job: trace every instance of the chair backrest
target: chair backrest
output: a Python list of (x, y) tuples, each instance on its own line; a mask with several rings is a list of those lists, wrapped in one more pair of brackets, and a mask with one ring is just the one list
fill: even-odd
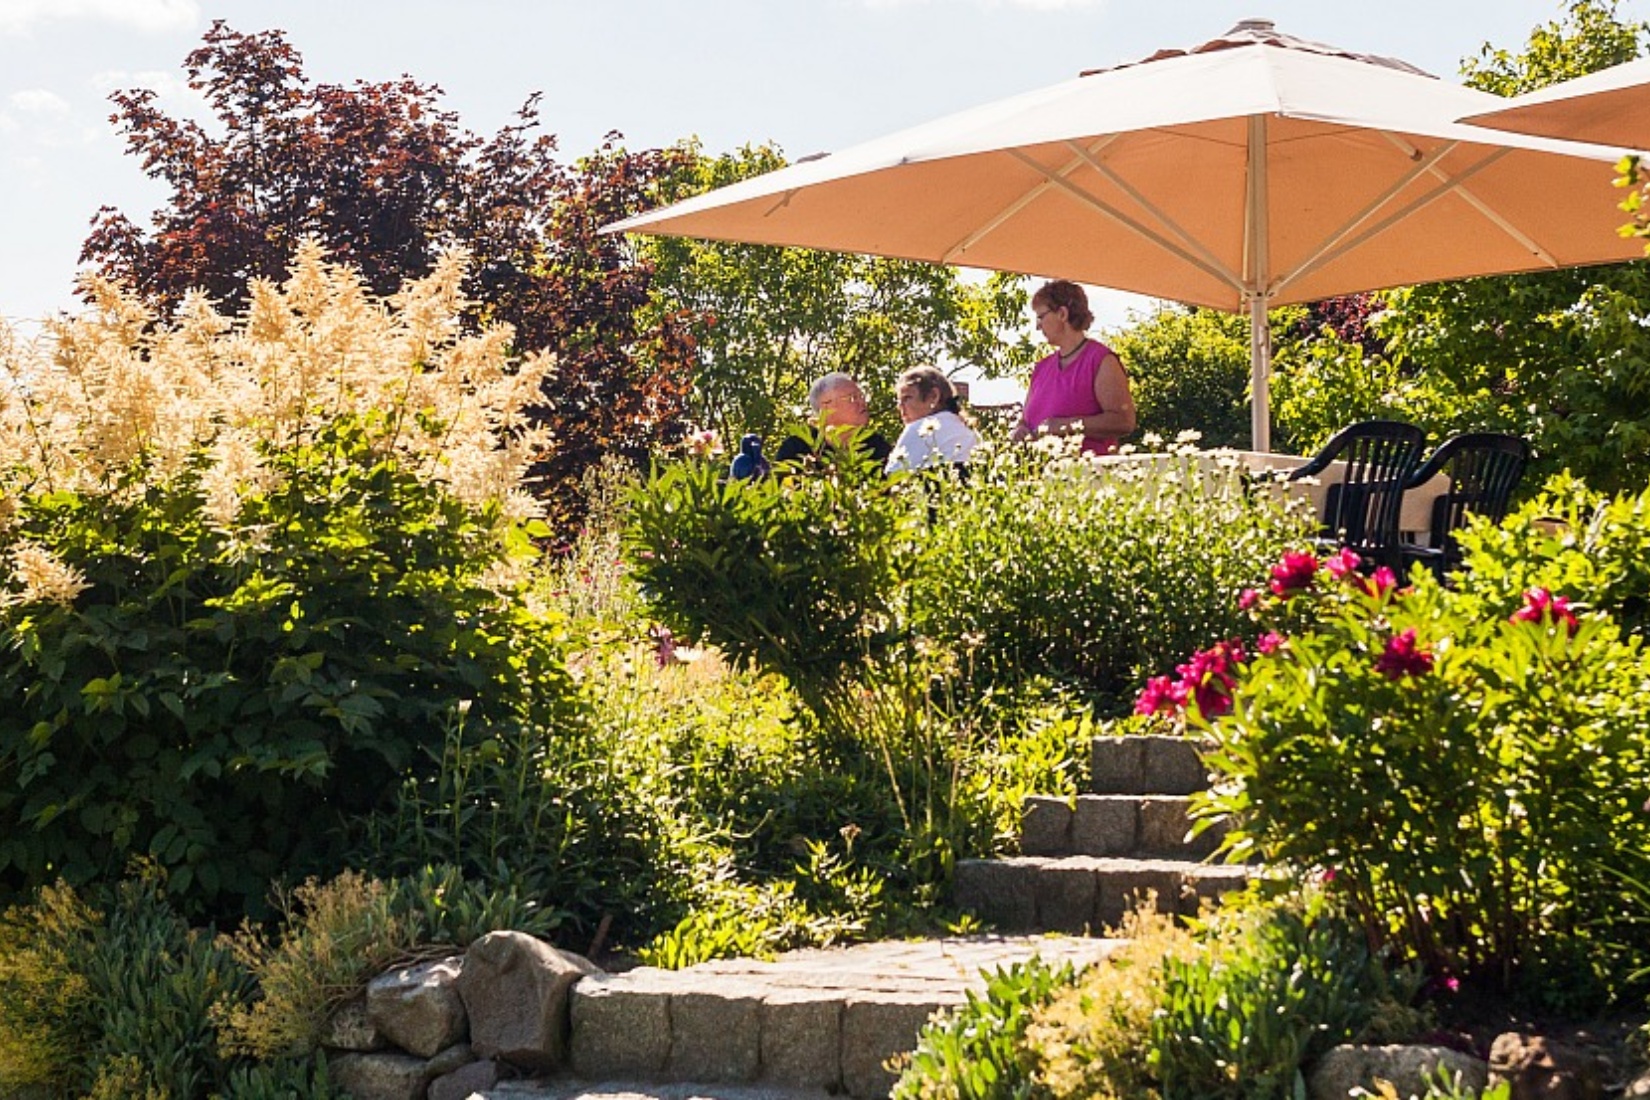
[(1487, 433), (1464, 433), (1447, 439), (1413, 475), (1409, 485), (1415, 488), (1440, 473), (1447, 474), (1451, 487), (1434, 502), (1430, 535), (1431, 546), (1442, 550), (1446, 561), (1453, 565), (1461, 555), (1453, 533), (1465, 526), (1467, 513), (1479, 514), (1496, 523), (1506, 516), (1512, 496), (1530, 459), (1530, 446), (1524, 439), (1507, 434)]
[(1399, 421), (1371, 420), (1352, 424), (1338, 432), (1311, 461), (1291, 473), (1293, 479), (1320, 475), (1338, 460), (1345, 468), (1327, 493), (1323, 519), (1326, 534), (1366, 555), (1388, 562), (1397, 557), (1399, 518), (1403, 493), (1421, 459), (1426, 434), (1420, 427)]

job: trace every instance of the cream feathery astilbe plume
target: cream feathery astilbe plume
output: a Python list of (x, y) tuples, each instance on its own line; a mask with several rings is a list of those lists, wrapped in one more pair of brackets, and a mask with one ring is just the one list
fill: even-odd
[(83, 574), (60, 560), (44, 547), (30, 541), (23, 541), (11, 548), (10, 557), (12, 583), (21, 587), (20, 591), (0, 590), (0, 604), (56, 603), (67, 606), (72, 604), (76, 596), (89, 586)]
[(537, 396), (551, 360), (544, 356), (512, 357), (508, 326), (465, 336), (460, 325), (465, 254), (444, 254), (427, 277), (410, 281), (388, 300), (374, 296), (353, 269), (329, 262), (318, 242), (304, 241), (283, 284), (254, 280), (244, 316), (225, 316), (202, 293), (188, 295), (173, 320), (161, 324), (134, 294), (110, 281), (90, 276), (83, 284), (91, 305), (85, 313), (49, 323), (42, 339), (26, 347), (0, 329), (0, 448), (8, 458), (0, 463), (0, 496), (49, 489), (136, 491), (199, 463), (208, 519), (219, 530), (232, 528), (241, 498), (274, 487), (264, 459), (268, 450), (305, 442), (342, 417), (367, 425), (375, 447), (471, 502), (499, 501), (510, 517), (536, 516), (539, 507), (520, 487), (529, 464), (549, 439), (527, 423), (524, 410)]

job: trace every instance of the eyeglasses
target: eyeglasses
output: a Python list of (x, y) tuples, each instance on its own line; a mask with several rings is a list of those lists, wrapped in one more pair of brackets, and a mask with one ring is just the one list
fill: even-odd
[(1034, 311), (1034, 314), (1037, 321), (1041, 321), (1046, 316), (1055, 311), (1054, 309), (1047, 309), (1040, 311)]

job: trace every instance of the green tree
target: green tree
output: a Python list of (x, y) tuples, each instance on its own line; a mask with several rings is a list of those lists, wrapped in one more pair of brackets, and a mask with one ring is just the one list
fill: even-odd
[(99, 273), (133, 287), (166, 319), (196, 287), (233, 312), (245, 303), (254, 278), (282, 279), (301, 241), (315, 238), (337, 259), (357, 269), (373, 291), (384, 296), (430, 271), (443, 250), (462, 246), (474, 260), (463, 289), (471, 303), (465, 323), (505, 322), (514, 327), (516, 352), (550, 351), (558, 358), (533, 415), (552, 429), (554, 440), (535, 470), (535, 487), (559, 516), (578, 512), (581, 473), (612, 452), (640, 464), (651, 447), (682, 435), (689, 346), (667, 315), (641, 324), (651, 274), (617, 238), (599, 236), (600, 227), (650, 205), (652, 181), (672, 167), (677, 155), (663, 150), (627, 151), (612, 134), (599, 150), (569, 165), (558, 159), (555, 139), (540, 129), (537, 95), (527, 99), (513, 123), (488, 138), (471, 132), (441, 102), (440, 89), (411, 79), (344, 86), (311, 82), (301, 56), (280, 31), (243, 34), (218, 20), (184, 62), (189, 86), (205, 98), (213, 117), (209, 127), (165, 115), (149, 90), (116, 91), (114, 121), (146, 172), (169, 189), (164, 204), (143, 228), (113, 207), (100, 210), (81, 254)]
[[(650, 323), (684, 322), (696, 348), (692, 411), (702, 424), (729, 436), (748, 430), (770, 433), (795, 414), (812, 379), (833, 370), (847, 371), (864, 383), (878, 417), (891, 416), (893, 382), (904, 369), (921, 364), (974, 365), (993, 375), (1013, 373), (1031, 362), (1034, 350), (1025, 332), (1026, 293), (1020, 279), (998, 273), (981, 284), (964, 283), (954, 268), (825, 251), (639, 237), (638, 253), (654, 266)], [(748, 146), (722, 156), (705, 156), (696, 143), (687, 143), (679, 167), (663, 179), (658, 198), (671, 202), (784, 166), (782, 153), (772, 145)]]
[(1126, 364), (1137, 409), (1139, 430), (1172, 439), (1183, 430), (1197, 430), (1204, 445), (1248, 448), (1251, 435), (1248, 391), (1250, 350), (1248, 318), (1214, 310), (1165, 304), (1116, 335), (1107, 336), (1107, 342)]
[[(1610, 267), (1452, 282), (1396, 291), (1378, 328), (1388, 339), (1398, 365), (1436, 378), (1472, 404), (1482, 427), (1513, 431), (1530, 438), (1538, 457), (1530, 480), (1566, 467), (1600, 489), (1642, 487), (1650, 470), (1650, 370), (1650, 333), (1640, 321), (1650, 310), (1650, 267), (1641, 262)], [(1487, 47), (1464, 67), (1469, 84), (1501, 94), (1515, 94), (1631, 59), (1644, 50), (1650, 27), (1618, 18), (1614, 0), (1573, 0), (1562, 19), (1535, 28), (1521, 53)]]

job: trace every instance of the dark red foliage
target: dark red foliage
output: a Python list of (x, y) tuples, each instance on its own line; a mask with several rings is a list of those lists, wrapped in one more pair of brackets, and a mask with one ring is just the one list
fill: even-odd
[(597, 236), (599, 226), (651, 204), (654, 184), (685, 152), (624, 150), (612, 134), (595, 154), (571, 166), (557, 161), (555, 138), (538, 132), (538, 96), (529, 97), (514, 122), (489, 139), (468, 131), (440, 105), (441, 89), (411, 79), (343, 86), (309, 83), (299, 54), (278, 30), (243, 35), (218, 21), (184, 62), (190, 86), (205, 97), (215, 117), (212, 129), (164, 114), (148, 90), (115, 92), (113, 120), (148, 174), (166, 182), (172, 193), (147, 230), (108, 206), (95, 216), (81, 259), (130, 285), (167, 315), (191, 288), (202, 288), (226, 309), (242, 305), (252, 277), (282, 278), (298, 241), (313, 234), (335, 258), (357, 267), (376, 293), (392, 293), (404, 279), (426, 274), (443, 248), (466, 246), (474, 261), (467, 292), (478, 304), (469, 321), (513, 324), (518, 352), (549, 350), (560, 363), (537, 412), (555, 430), (556, 444), (539, 465), (537, 487), (562, 515), (578, 511), (577, 477), (604, 454), (619, 452), (639, 461), (651, 446), (681, 436), (692, 349), (685, 327), (670, 320), (641, 323), (652, 271), (631, 258), (621, 239)]

